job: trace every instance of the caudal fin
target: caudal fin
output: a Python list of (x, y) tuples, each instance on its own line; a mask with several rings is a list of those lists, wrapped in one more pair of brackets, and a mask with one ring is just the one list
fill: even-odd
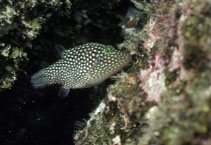
[(34, 88), (42, 88), (48, 85), (48, 81), (46, 80), (46, 76), (44, 72), (46, 70), (44, 69), (43, 69), (38, 72), (32, 75), (31, 80), (31, 82)]

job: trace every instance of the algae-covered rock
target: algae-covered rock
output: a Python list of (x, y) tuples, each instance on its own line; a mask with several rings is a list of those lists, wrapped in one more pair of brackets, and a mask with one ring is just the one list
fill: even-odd
[[(140, 11), (144, 12), (148, 15), (146, 24), (141, 28), (136, 26), (128, 27), (124, 27), (123, 31), (126, 39), (118, 47), (129, 49), (135, 59), (130, 68), (124, 73), (119, 74), (116, 78), (116, 82), (107, 89), (107, 96), (101, 103), (94, 113), (91, 113), (90, 117), (84, 129), (77, 131), (75, 136), (76, 144), (95, 144), (138, 145), (162, 144), (171, 145), (194, 144), (206, 145), (211, 144), (211, 134), (210, 130), (211, 118), (211, 89), (211, 79), (210, 75), (211, 69), (210, 47), (211, 37), (211, 16), (210, 12), (211, 2), (208, 0), (202, 1), (198, 0), (194, 1), (166, 1), (150, 3), (131, 0)], [(133, 16), (127, 23), (133, 23)], [(110, 104), (114, 104), (114, 109)]]
[(59, 15), (64, 15), (69, 17), (71, 12), (70, 10), (71, 6), (71, 1), (67, 0), (63, 2), (61, 1), (56, 1), (52, 0), (48, 1), (22, 1), (8, 0), (4, 0), (0, 2), (0, 58), (1, 62), (0, 71), (0, 89), (10, 88), (14, 82), (17, 78), (17, 73), (23, 71), (23, 66), (27, 64), (28, 59), (27, 54), (28, 49), (32, 49), (32, 41), (41, 33), (42, 27), (47, 21), (51, 19), (52, 15), (58, 11), (60, 11)]

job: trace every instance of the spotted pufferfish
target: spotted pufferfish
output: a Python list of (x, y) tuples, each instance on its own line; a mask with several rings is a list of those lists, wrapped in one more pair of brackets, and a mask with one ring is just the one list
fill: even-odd
[(119, 71), (130, 62), (131, 58), (129, 54), (125, 52), (120, 51), (109, 45), (105, 45), (97, 43), (89, 43), (81, 45), (72, 48), (67, 50), (61, 45), (57, 45), (56, 48), (60, 55), (61, 59), (56, 62), (48, 67), (43, 69), (31, 76), (31, 82), (34, 88), (42, 88), (50, 85), (57, 84), (61, 85), (59, 95), (63, 97), (69, 95), (69, 89), (88, 88), (98, 84)]

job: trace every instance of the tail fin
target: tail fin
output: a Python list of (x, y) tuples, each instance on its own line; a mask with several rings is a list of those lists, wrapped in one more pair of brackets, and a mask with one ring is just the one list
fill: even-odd
[(48, 85), (48, 82), (45, 77), (46, 77), (44, 72), (45, 70), (46, 69), (41, 69), (40, 71), (32, 75), (31, 80), (31, 82), (34, 88), (43, 88)]

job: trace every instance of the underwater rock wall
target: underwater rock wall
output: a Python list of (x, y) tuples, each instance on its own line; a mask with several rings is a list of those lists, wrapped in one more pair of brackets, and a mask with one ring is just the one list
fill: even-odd
[[(102, 101), (95, 111), (90, 114), (90, 118), (87, 122), (85, 128), (77, 131), (74, 138), (77, 145), (86, 144), (101, 144), (124, 145), (144, 145), (157, 144), (176, 145), (189, 144), (206, 145), (211, 144), (211, 80), (210, 74), (211, 70), (211, 12), (210, 14), (211, 2), (208, 0), (197, 0), (193, 1), (191, 0), (153, 1), (151, 4), (145, 1), (131, 0), (138, 10), (135, 15), (136, 18), (132, 18), (125, 22), (130, 26), (128, 27), (123, 27), (123, 32), (125, 37), (125, 41), (119, 45), (119, 48), (125, 48), (129, 50), (134, 58), (130, 68), (115, 77), (116, 82), (107, 89), (107, 95)], [(135, 21), (140, 15), (138, 11), (142, 13), (147, 13), (147, 22), (142, 29), (137, 26)], [(128, 12), (130, 14), (135, 12)]]

